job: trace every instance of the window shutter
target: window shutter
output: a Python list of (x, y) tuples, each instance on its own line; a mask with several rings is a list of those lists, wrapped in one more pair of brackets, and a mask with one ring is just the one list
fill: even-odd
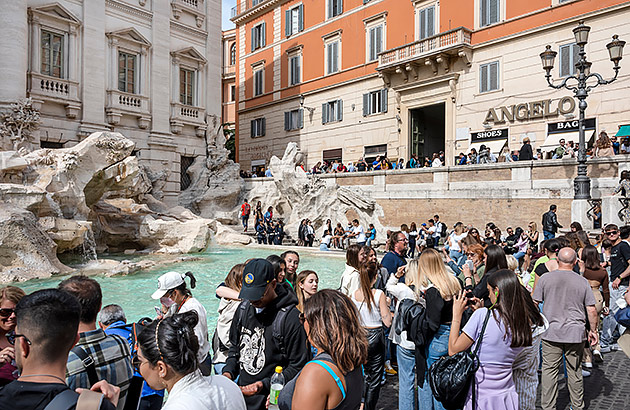
[(435, 6), (432, 6), (427, 9), (426, 17), (427, 21), (427, 29), (426, 36), (429, 37), (433, 36), (435, 34), (435, 30), (434, 26), (435, 22)]
[(339, 42), (334, 42), (333, 45), (333, 71), (335, 72), (339, 71), (339, 61), (338, 50)]
[(427, 35), (426, 34), (426, 9), (422, 9), (420, 12), (419, 21), (419, 33), (420, 39), (424, 39)]
[(337, 11), (338, 15), (343, 13), (343, 0), (337, 0)]
[(298, 129), (302, 129), (304, 125), (304, 109), (300, 108), (298, 114)]
[(343, 100), (339, 99), (338, 101), (337, 99), (337, 121), (342, 121), (343, 119)]
[(495, 23), (499, 21), (499, 1), (501, 0), (489, 0), (489, 19), (488, 24), (491, 24)]
[(333, 3), (337, 0), (328, 0), (328, 18), (332, 18), (333, 16)]
[(255, 137), (255, 120), (251, 120), (250, 123), (250, 137)]
[(488, 65), (482, 65), (480, 68), (480, 92), (484, 92), (488, 91), (487, 87), (488, 81)]
[(382, 89), (380, 93), (381, 103), (381, 112), (386, 113), (388, 110), (388, 89), (386, 88), (384, 89)]
[(573, 44), (572, 48), (572, 52), (573, 60), (572, 60), (570, 69), (569, 74), (573, 74), (577, 73), (577, 69), (575, 65), (579, 60), (579, 47), (577, 44)]
[(488, 25), (488, 1), (490, 0), (480, 0), (480, 26), (484, 26)]
[(297, 56), (295, 60), (296, 62), (296, 83), (300, 83), (302, 82), (301, 75), (301, 68), (302, 56), (300, 55), (298, 56)]
[(498, 62), (497, 62), (489, 64), (489, 68), (490, 86), (490, 90), (494, 90), (498, 89), (499, 76), (498, 69), (499, 69)]
[(266, 45), (266, 26), (264, 21), (261, 26), (261, 42), (260, 46), (263, 47)]
[(570, 59), (570, 54), (568, 48), (571, 46), (560, 46), (560, 76), (564, 77), (568, 75), (569, 71)]
[(255, 32), (256, 34), (256, 29), (255, 27), (251, 29), (251, 51), (253, 52), (256, 48), (256, 37)]
[(285, 131), (289, 131), (291, 129), (290, 124), (290, 118), (291, 112), (284, 112), (284, 127)]
[(265, 136), (266, 128), (266, 119), (264, 116), (261, 120), (261, 131), (260, 135), (263, 136)]
[(285, 33), (286, 37), (289, 37), (290, 36), (292, 31), (291, 24), (292, 19), (291, 18), (291, 10), (289, 9), (285, 11)]
[(374, 60), (374, 56), (375, 52), (374, 53), (375, 47), (375, 28), (370, 28), (368, 32), (368, 60), (370, 61)]
[(363, 116), (368, 116), (370, 112), (369, 107), (369, 93), (365, 93), (364, 95), (363, 93)]
[(328, 121), (328, 105), (329, 104), (325, 103), (323, 104), (322, 105), (322, 124), (326, 124)]
[(375, 59), (377, 58), (379, 53), (383, 51), (383, 27), (382, 25), (377, 27), (376, 34), (376, 52)]
[(304, 10), (303, 4), (300, 4), (299, 6), (298, 17), (298, 32), (300, 32), (304, 30), (304, 18), (303, 14), (304, 14), (303, 10)]

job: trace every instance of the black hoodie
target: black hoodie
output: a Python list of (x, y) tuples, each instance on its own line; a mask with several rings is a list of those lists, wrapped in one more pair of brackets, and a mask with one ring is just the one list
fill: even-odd
[[(299, 312), (296, 308), (297, 300), (295, 294), (288, 292), (284, 286), (276, 286), (277, 297), (258, 314), (252, 304), (247, 304), (247, 312), (241, 312), (241, 305), (236, 312), (231, 326), (229, 339), (231, 345), (223, 372), (227, 372), (231, 374), (233, 381), (239, 375), (238, 386), (245, 386), (258, 381), (263, 382), (263, 387), (259, 393), (253, 396), (245, 397), (248, 410), (254, 410), (265, 409), (265, 404), (270, 388), (270, 380), (275, 371), (276, 366), (282, 366), (285, 385), (297, 375), (310, 358), (310, 350), (304, 328), (299, 319)], [(278, 345), (278, 340), (273, 337), (273, 323), (278, 313), (283, 307), (289, 307), (281, 328), (283, 336), (282, 341), (285, 347), (285, 355)]]

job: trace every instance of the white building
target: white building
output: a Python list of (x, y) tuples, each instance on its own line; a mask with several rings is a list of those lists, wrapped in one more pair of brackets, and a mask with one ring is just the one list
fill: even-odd
[(167, 170), (164, 200), (173, 204), (177, 202), (177, 194), (189, 184), (185, 171), (195, 158), (206, 154), (206, 133), (213, 135), (221, 121), (221, 0), (0, 0), (0, 73), (0, 106), (5, 106), (21, 98), (31, 97), (41, 112), (42, 123), (38, 138), (41, 146), (50, 148), (71, 147), (93, 132), (106, 129), (119, 132), (136, 142), (136, 156), (154, 172)]

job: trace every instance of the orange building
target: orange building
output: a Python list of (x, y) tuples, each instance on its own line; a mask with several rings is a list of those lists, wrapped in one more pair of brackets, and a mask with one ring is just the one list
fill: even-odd
[[(554, 124), (577, 119), (577, 110), (570, 92), (552, 90), (546, 83), (539, 55), (549, 43), (559, 54), (553, 74), (556, 79), (575, 73), (576, 45), (571, 31), (583, 18), (592, 28), (586, 51), (595, 71), (611, 75), (613, 70), (605, 46), (613, 34), (629, 39), (630, 2), (617, 0), (396, 0), (238, 0), (234, 22), (236, 26), (237, 70), (236, 123), (238, 139), (238, 159), (243, 170), (264, 169), (272, 155), (281, 156), (288, 142), (296, 141), (306, 156), (307, 168), (323, 160), (341, 160), (345, 162), (387, 154), (390, 159), (409, 158), (412, 153), (425, 158), (435, 152), (445, 151), (448, 166), (452, 165), (457, 154), (484, 143), (497, 153), (507, 143), (510, 149), (519, 149), (523, 138), (529, 137), (536, 149), (546, 150), (556, 144), (559, 134), (549, 132)], [(614, 133), (630, 108), (626, 92), (630, 76), (622, 70), (620, 78), (612, 85), (595, 89), (590, 96), (587, 117), (596, 119), (593, 131), (606, 130)], [(563, 138), (577, 140), (577, 133), (568, 132)]]
[(235, 29), (222, 31), (222, 123), (226, 129), (235, 129), (236, 113), (236, 109), (235, 105), (236, 97), (236, 82), (235, 78), (237, 57), (236, 34)]

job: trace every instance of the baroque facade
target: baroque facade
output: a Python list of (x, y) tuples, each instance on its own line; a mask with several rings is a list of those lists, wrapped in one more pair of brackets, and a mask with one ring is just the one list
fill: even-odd
[[(614, 73), (605, 47), (615, 33), (622, 39), (630, 39), (630, 2), (618, 0), (410, 0), (238, 0), (234, 18), (237, 34), (237, 123), (239, 161), (243, 170), (264, 168), (272, 155), (281, 156), (288, 142), (297, 142), (305, 154), (307, 168), (323, 160), (354, 161), (386, 154), (390, 159), (431, 156), (433, 152), (445, 151), (447, 165), (453, 165), (456, 155), (486, 143), (497, 154), (506, 144), (512, 151), (520, 148), (523, 139), (529, 136), (534, 148), (546, 153), (562, 139), (577, 142), (577, 102), (568, 90), (553, 90), (547, 86), (539, 55), (548, 43), (559, 54), (552, 74), (557, 80), (575, 73), (576, 47), (572, 31), (581, 19), (592, 28), (586, 52), (593, 69), (609, 79)], [(622, 68), (617, 82), (593, 90), (589, 98), (587, 136), (603, 130), (614, 136), (619, 126), (630, 123), (626, 114), (630, 108), (626, 92), (630, 82), (630, 71)]]
[(196, 157), (206, 155), (206, 135), (213, 136), (221, 122), (221, 20), (221, 0), (59, 0), (55, 2), (44, 0), (1, 0), (2, 11), (0, 18), (0, 65), (3, 75), (0, 91), (0, 105), (5, 106), (21, 98), (30, 97), (41, 112), (41, 125), (36, 143), (45, 148), (72, 147), (94, 131), (110, 130), (121, 133), (136, 143), (134, 154), (152, 172), (162, 176), (161, 187), (166, 203), (177, 204), (177, 194), (190, 183), (186, 171)]

